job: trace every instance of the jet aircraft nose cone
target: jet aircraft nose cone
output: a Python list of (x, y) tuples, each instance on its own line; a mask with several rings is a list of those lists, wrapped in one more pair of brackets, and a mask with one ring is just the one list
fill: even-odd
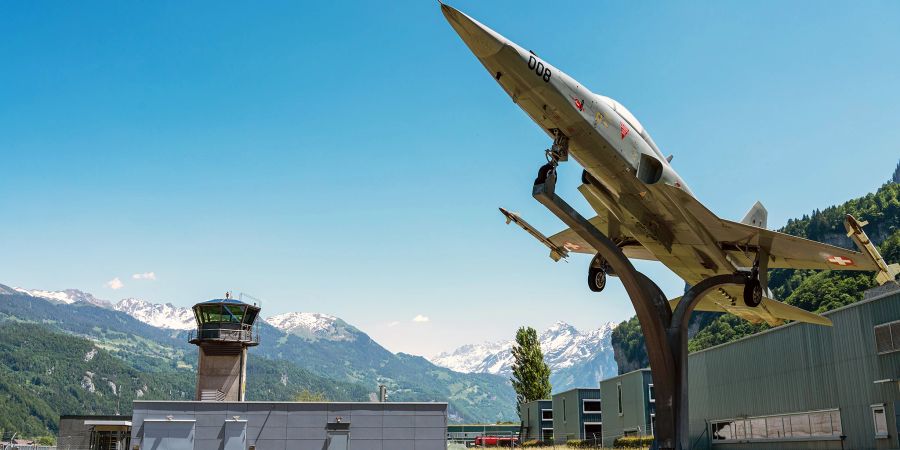
[(488, 57), (498, 52), (508, 42), (505, 38), (482, 24), (463, 13), (446, 4), (440, 3), (441, 9), (447, 20), (475, 55), (479, 58), (483, 58)]

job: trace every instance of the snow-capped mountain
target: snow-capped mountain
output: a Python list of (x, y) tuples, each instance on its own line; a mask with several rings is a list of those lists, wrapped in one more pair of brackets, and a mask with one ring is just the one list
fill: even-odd
[(197, 327), (192, 310), (188, 308), (175, 306), (170, 303), (158, 304), (134, 298), (128, 298), (120, 301), (113, 306), (115, 310), (123, 312), (142, 322), (155, 327), (168, 329), (183, 330), (193, 329)]
[(71, 304), (80, 302), (87, 303), (106, 308), (111, 308), (112, 304), (108, 301), (96, 298), (92, 294), (74, 289), (68, 289), (61, 291), (31, 290), (18, 287), (13, 287), (15, 291), (35, 297), (41, 298), (60, 303)]
[[(606, 323), (597, 329), (581, 332), (573, 326), (560, 321), (538, 334), (545, 360), (551, 369), (551, 382), (555, 393), (573, 387), (587, 387), (596, 385), (599, 380), (618, 374), (610, 338), (616, 323)], [(506, 376), (510, 376), (513, 359), (511, 352), (514, 340), (465, 345), (450, 352), (441, 353), (430, 360), (435, 364), (463, 373), (488, 373)]]
[(266, 318), (266, 322), (284, 332), (300, 336), (309, 339), (321, 339), (335, 341), (354, 341), (359, 331), (339, 318), (327, 314), (302, 312), (290, 312)]
[[(286, 333), (290, 333), (310, 340), (353, 341), (359, 331), (339, 318), (327, 314), (300, 312), (291, 312), (270, 317), (264, 320), (271, 325)], [(128, 314), (141, 322), (160, 328), (180, 330), (188, 330), (197, 327), (191, 308), (174, 306), (170, 303), (158, 304), (132, 298), (122, 300), (113, 306), (114, 309)]]

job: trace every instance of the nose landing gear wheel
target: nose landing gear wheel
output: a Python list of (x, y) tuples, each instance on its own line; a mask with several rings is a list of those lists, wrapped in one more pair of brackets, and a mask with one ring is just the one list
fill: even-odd
[(588, 285), (590, 290), (594, 292), (601, 292), (605, 288), (607, 277), (606, 271), (601, 268), (590, 267), (588, 273)]
[(756, 307), (762, 302), (763, 295), (762, 290), (762, 286), (758, 278), (750, 278), (744, 286), (743, 297), (744, 302), (747, 306)]

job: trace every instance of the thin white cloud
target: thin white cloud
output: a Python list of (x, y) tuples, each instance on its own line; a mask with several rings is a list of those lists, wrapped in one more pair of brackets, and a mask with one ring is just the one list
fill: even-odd
[(386, 325), (389, 327), (394, 327), (400, 324), (400, 322), (398, 321), (393, 321), (389, 323)]
[(105, 283), (107, 284), (105, 285), (111, 289), (116, 290), (120, 289), (124, 287), (124, 283), (117, 277)]
[(132, 275), (132, 278), (136, 280), (156, 280), (156, 277), (155, 272), (146, 272), (142, 273), (136, 273)]
[(430, 321), (429, 317), (419, 314), (412, 319), (413, 322), (423, 323), (428, 322)]

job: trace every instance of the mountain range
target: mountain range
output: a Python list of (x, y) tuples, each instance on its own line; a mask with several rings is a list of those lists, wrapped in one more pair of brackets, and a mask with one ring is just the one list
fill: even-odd
[[(31, 290), (0, 285), (0, 346), (6, 346), (0, 360), (5, 363), (0, 370), (0, 411), (12, 418), (34, 415), (32, 404), (41, 405), (40, 420), (29, 421), (32, 435), (55, 431), (57, 415), (87, 413), (102, 414), (129, 413), (132, 399), (192, 399), (196, 364), (196, 348), (187, 342), (188, 330), (194, 328), (192, 310), (170, 305), (129, 298), (114, 304), (77, 290), (55, 291)], [(386, 350), (360, 330), (336, 317), (317, 313), (287, 313), (257, 321), (261, 344), (251, 350), (248, 368), (248, 399), (279, 401), (293, 400), (302, 391), (321, 393), (331, 401), (373, 401), (379, 384), (387, 385), (389, 401), (448, 401), (450, 418), (455, 422), (491, 422), (516, 420), (515, 396), (507, 378), (487, 373), (462, 373), (438, 366), (421, 357)], [(71, 342), (83, 349), (75, 372), (63, 375), (57, 364), (72, 358), (58, 342)], [(48, 391), (67, 393), (61, 396), (47, 396)], [(53, 353), (46, 349), (54, 348), (67, 355)], [(121, 380), (131, 380), (123, 390)], [(16, 361), (2, 360), (14, 354)], [(25, 334), (27, 339), (10, 339)], [(108, 385), (112, 379), (116, 390)]]
[[(611, 342), (611, 332), (617, 326), (614, 322), (607, 323), (596, 329), (583, 332), (564, 322), (558, 322), (539, 334), (539, 338), (545, 361), (551, 369), (551, 385), (554, 393), (563, 391), (576, 387), (596, 387), (600, 380), (617, 375), (617, 367)], [(431, 359), (434, 364), (465, 373), (486, 373), (510, 377), (513, 360), (511, 352), (514, 340), (500, 341), (465, 345), (452, 351), (439, 354)]]

